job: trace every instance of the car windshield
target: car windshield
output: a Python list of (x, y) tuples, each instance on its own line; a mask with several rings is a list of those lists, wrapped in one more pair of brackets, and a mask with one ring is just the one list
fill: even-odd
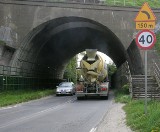
[(71, 87), (73, 85), (70, 83), (62, 83), (58, 85), (60, 86), (67, 87)]

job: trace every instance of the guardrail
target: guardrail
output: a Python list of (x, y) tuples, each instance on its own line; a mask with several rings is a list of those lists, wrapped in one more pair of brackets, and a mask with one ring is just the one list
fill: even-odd
[(129, 86), (129, 91), (131, 98), (133, 95), (133, 93), (132, 86), (133, 88), (132, 83), (132, 75), (131, 74), (129, 65), (127, 61), (125, 62), (118, 68), (116, 76), (117, 76), (117, 80), (116, 81), (118, 82), (118, 86), (115, 86), (119, 88), (120, 88), (126, 84), (130, 85)]
[[(157, 82), (159, 87), (160, 87), (160, 67), (158, 66), (158, 62), (157, 64), (155, 60), (151, 60), (153, 61), (153, 74)], [(160, 63), (160, 60), (159, 61)]]
[(132, 81), (132, 77), (130, 69), (128, 62), (127, 60), (124, 64), (123, 64), (125, 68), (123, 73), (125, 73), (125, 75), (127, 78), (129, 86), (129, 92), (132, 99), (133, 96), (133, 90)]
[(44, 88), (51, 87), (53, 88), (53, 86), (58, 85), (56, 84), (62, 81), (59, 79), (55, 79), (56, 77), (55, 70), (47, 67), (46, 69), (41, 70), (37, 68), (36, 70), (34, 69), (25, 69), (14, 67), (7, 66), (1, 65), (0, 66), (0, 90), (15, 89), (13, 90), (18, 89), (34, 88), (35, 89), (40, 88)]
[[(39, 69), (26, 69), (15, 67), (0, 65), (0, 75), (14, 76), (18, 76), (31, 77), (41, 77), (45, 78), (48, 77), (52, 77), (56, 75), (54, 75), (55, 71), (56, 70), (46, 67), (46, 68), (42, 70), (38, 68)], [(49, 75), (48, 73), (53, 73)]]
[(133, 88), (132, 81), (132, 77), (129, 66), (128, 62), (125, 63), (127, 63), (127, 67), (128, 71), (127, 70), (128, 74), (128, 78), (129, 88), (130, 95), (132, 99), (133, 96)]

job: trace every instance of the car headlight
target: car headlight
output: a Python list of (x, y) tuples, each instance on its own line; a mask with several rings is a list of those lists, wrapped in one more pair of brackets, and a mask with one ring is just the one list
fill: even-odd
[(71, 92), (72, 90), (71, 89), (67, 89), (66, 92)]
[(60, 89), (55, 90), (58, 92), (60, 92)]

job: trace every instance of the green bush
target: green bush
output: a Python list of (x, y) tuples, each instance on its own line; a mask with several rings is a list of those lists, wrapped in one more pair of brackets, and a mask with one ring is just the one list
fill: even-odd
[(6, 43), (4, 41), (0, 40), (0, 45), (5, 45)]
[(71, 81), (75, 83), (76, 83), (76, 57), (73, 57), (69, 62), (67, 65), (64, 75), (64, 79), (69, 79), (69, 81)]
[(155, 47), (159, 55), (160, 55), (160, 34), (159, 32), (156, 36), (157, 41), (155, 45)]
[(129, 84), (125, 84), (124, 86), (123, 84), (122, 90), (124, 93), (125, 94), (129, 94)]
[(131, 98), (129, 94), (129, 84), (125, 84), (121, 89), (115, 90), (115, 102), (127, 103), (131, 101)]
[(120, 93), (115, 99), (115, 102), (126, 103), (127, 103), (131, 101), (131, 99), (130, 95), (123, 95), (123, 97)]

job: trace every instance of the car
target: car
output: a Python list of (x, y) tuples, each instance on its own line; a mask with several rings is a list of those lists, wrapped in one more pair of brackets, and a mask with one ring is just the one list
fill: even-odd
[(56, 93), (57, 97), (59, 95), (74, 95), (75, 93), (75, 86), (73, 82), (63, 82), (58, 85), (60, 86), (57, 86)]

